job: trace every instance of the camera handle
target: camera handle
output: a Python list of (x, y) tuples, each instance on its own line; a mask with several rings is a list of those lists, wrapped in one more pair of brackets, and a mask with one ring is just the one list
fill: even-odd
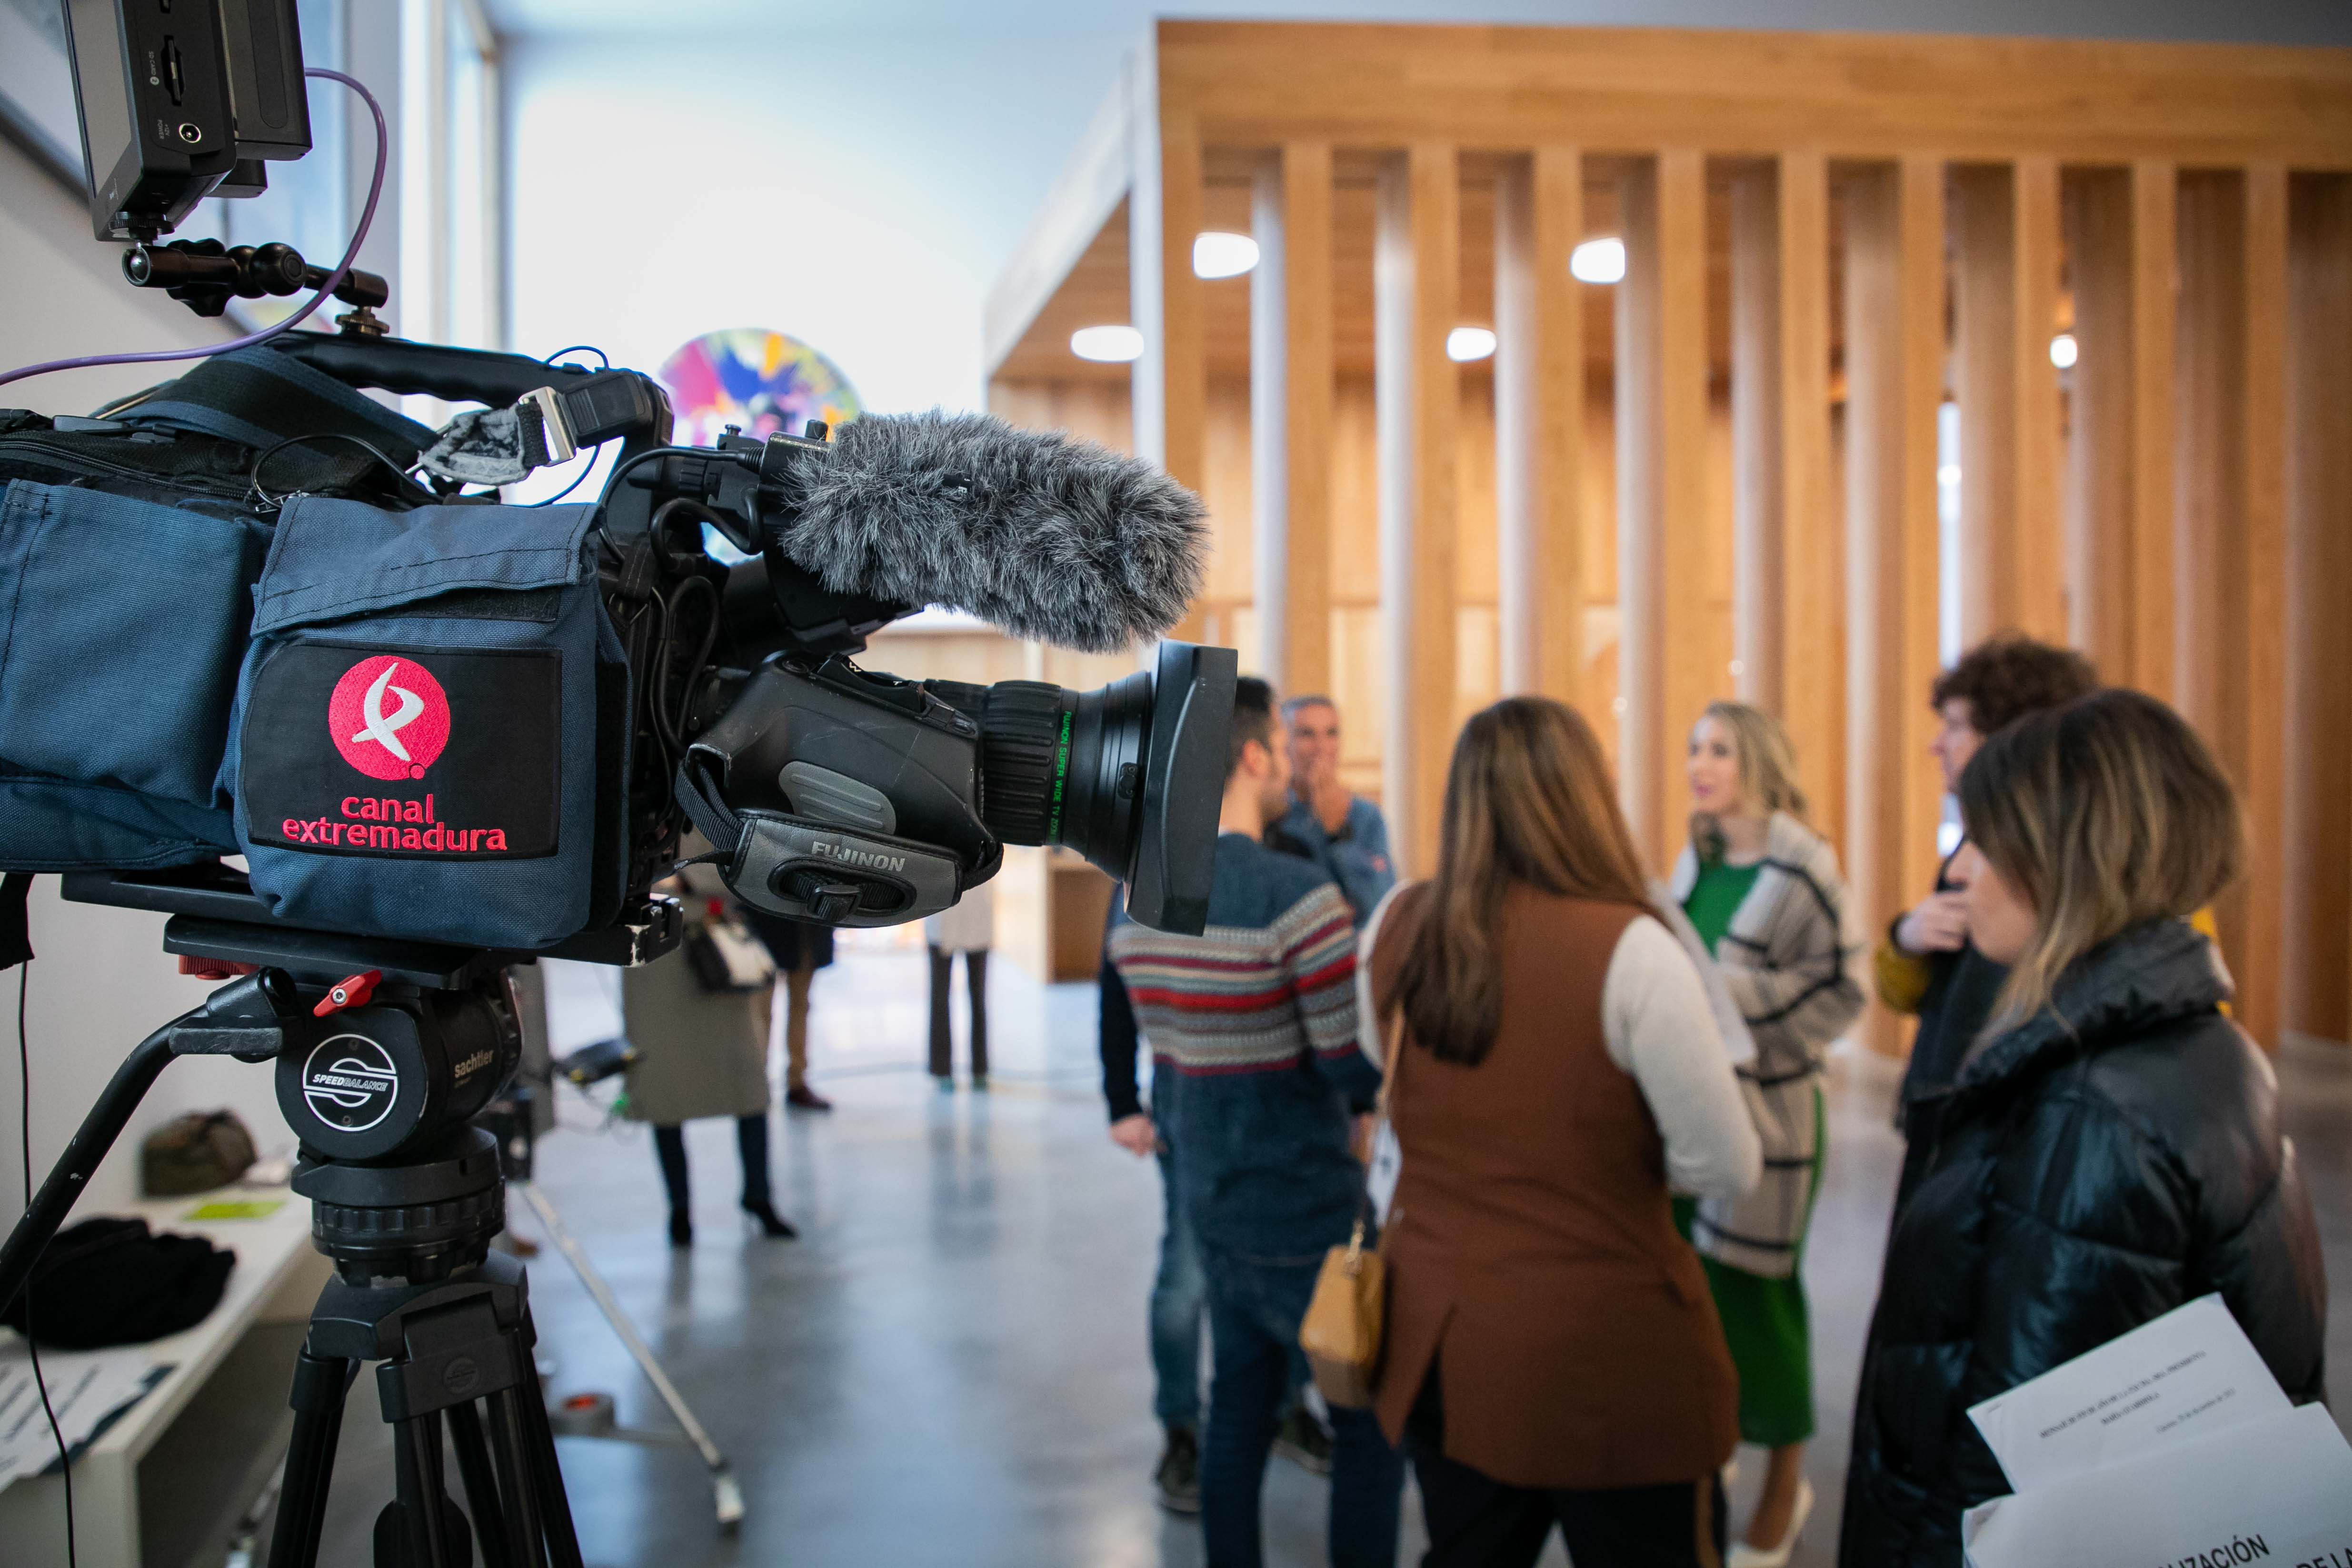
[(202, 1005), (163, 1026), (140, 1044), (117, 1070), (0, 1249), (0, 1310), (12, 1304), (29, 1279), (35, 1264), (165, 1065), (180, 1056), (225, 1055), (253, 1063), (273, 1058), (284, 1046), (284, 1021), (301, 1013), (292, 978), (280, 970), (263, 970), (223, 985)]

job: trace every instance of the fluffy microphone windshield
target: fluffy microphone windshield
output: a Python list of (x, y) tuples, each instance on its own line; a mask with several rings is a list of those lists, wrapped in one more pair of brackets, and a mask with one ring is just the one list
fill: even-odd
[(1013, 635), (1088, 652), (1116, 652), (1175, 625), (1200, 589), (1207, 535), (1200, 500), (1162, 472), (1090, 442), (1015, 429), (996, 417), (933, 413), (862, 417), (840, 427), (824, 459), (799, 464), (800, 494), (778, 542), (788, 557), (818, 575), (828, 590), (967, 610)]

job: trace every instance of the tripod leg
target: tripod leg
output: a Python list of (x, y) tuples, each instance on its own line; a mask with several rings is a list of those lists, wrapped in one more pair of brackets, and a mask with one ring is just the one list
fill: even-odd
[(547, 1541), (554, 1568), (584, 1568), (545, 1407), (545, 1395), (532, 1358), (535, 1332), (526, 1311), (520, 1338), (520, 1386), (515, 1391)]
[(506, 1500), (505, 1521), (512, 1568), (546, 1568), (547, 1559), (537, 1487), (538, 1471), (532, 1462), (528, 1429), (522, 1415), (524, 1394), (509, 1388), (489, 1395), (488, 1405), (492, 1453), (501, 1495)]
[(287, 1457), (270, 1551), (269, 1568), (313, 1568), (323, 1526), (325, 1508), (348, 1387), (355, 1368), (349, 1361), (314, 1356), (307, 1347), (298, 1355), (289, 1402), (297, 1415)]
[(378, 1518), (375, 1541), (376, 1568), (469, 1568), (472, 1552), (463, 1517), (446, 1496), (439, 1413), (433, 1412), (395, 1422), (396, 1498)]
[(471, 1401), (451, 1406), (446, 1411), (450, 1433), (485, 1568), (526, 1568), (510, 1557), (510, 1540), (478, 1407)]

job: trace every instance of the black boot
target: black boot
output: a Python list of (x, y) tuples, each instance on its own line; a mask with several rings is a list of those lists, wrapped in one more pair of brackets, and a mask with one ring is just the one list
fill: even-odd
[(743, 1183), (740, 1208), (759, 1223), (764, 1236), (770, 1238), (793, 1238), (798, 1231), (774, 1211), (771, 1198), (768, 1152), (768, 1128), (765, 1113), (738, 1118), (738, 1140)]
[(672, 1246), (681, 1247), (691, 1246), (693, 1233), (690, 1214), (690, 1185), (681, 1127), (657, 1125), (653, 1129), (656, 1152), (670, 1210), (668, 1229)]

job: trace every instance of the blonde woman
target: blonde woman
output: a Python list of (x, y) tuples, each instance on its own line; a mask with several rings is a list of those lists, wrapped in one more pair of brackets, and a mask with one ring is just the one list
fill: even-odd
[(1739, 1376), (1740, 1437), (1770, 1452), (1758, 1511), (1727, 1559), (1732, 1568), (1781, 1568), (1811, 1511), (1814, 1496), (1802, 1473), (1803, 1447), (1813, 1430), (1809, 1313), (1799, 1268), (1824, 1152), (1824, 1117), (1819, 1083), (1825, 1049), (1864, 1006), (1859, 961), (1864, 946), (1832, 849), (1802, 821), (1806, 803), (1794, 780), (1793, 749), (1778, 721), (1743, 703), (1712, 703), (1692, 729), (1686, 766), (1692, 803), (1691, 840), (1675, 865), (1670, 891), (1709, 952), (1754, 1041), (1755, 1057), (1737, 1069), (1764, 1147), (1764, 1179), (1748, 1195), (1678, 1205), (1677, 1218), (1700, 1254)]
[(1841, 1550), (1843, 1564), (1960, 1564), (1962, 1510), (2011, 1489), (1965, 1410), (2204, 1294), (2218, 1291), (2290, 1398), (2322, 1399), (2326, 1289), (2310, 1200), (2278, 1124), (2276, 1082), (2259, 1051), (2221, 1010), (2231, 983), (2211, 945), (2187, 920), (2232, 880), (2243, 858), (2241, 823), (2231, 788), (2200, 740), (2162, 702), (2120, 689), (2032, 715), (1986, 740), (1959, 779), (1967, 843), (1954, 865), (1972, 942), (2009, 973), (1989, 1024), (1958, 1059), (1953, 1085), (1929, 1102), (1931, 1153), (1893, 1230), (1861, 1378)]
[(1672, 1228), (1670, 1190), (1738, 1197), (1759, 1179), (1759, 1147), (1693, 960), (1656, 915), (1598, 742), (1573, 710), (1546, 699), (1512, 698), (1472, 717), (1456, 743), (1448, 774), (1437, 876), (1391, 894), (1366, 928), (1362, 978), (1383, 1038), (1400, 1037), (1390, 1105), (1402, 1159), (1388, 1230), (1389, 1332), (1375, 1409), (1415, 1466), (1431, 1545), (1423, 1568), (1527, 1568), (1557, 1528), (1575, 1562), (1633, 1568), (1715, 1568), (1723, 1531), (1717, 1470), (1736, 1445), (1736, 1375), (1697, 1261)]

